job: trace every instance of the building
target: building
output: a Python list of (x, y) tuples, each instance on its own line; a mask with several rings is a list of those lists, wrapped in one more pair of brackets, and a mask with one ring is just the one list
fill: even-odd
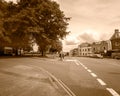
[(78, 56), (91, 56), (92, 54), (92, 49), (91, 44), (87, 43), (83, 43), (79, 45), (78, 48)]
[(99, 53), (100, 53), (100, 42), (93, 42), (91, 46), (92, 46), (92, 51), (94, 54)]
[(112, 45), (110, 40), (105, 41), (108, 43), (108, 51), (112, 50)]
[(78, 56), (78, 48), (75, 48), (71, 50), (70, 51), (69, 55), (72, 56)]
[(120, 50), (120, 33), (118, 29), (115, 29), (115, 31), (111, 38), (110, 37), (112, 48), (112, 50), (115, 51)]
[(95, 54), (100, 54), (105, 53), (109, 50), (111, 50), (111, 44), (109, 40), (107, 41), (93, 42), (94, 43), (90, 46), (92, 46), (92, 53)]

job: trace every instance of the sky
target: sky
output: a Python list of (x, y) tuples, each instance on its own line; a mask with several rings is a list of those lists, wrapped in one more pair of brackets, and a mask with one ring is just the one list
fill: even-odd
[[(78, 45), (85, 42), (89, 42), (90, 43), (99, 41), (104, 40), (109, 40), (112, 35), (113, 34), (115, 29), (120, 29), (120, 11), (119, 13), (120, 7), (120, 0), (54, 0), (60, 4), (60, 9), (65, 12), (64, 13), (66, 17), (71, 17), (71, 20), (69, 21), (69, 25), (67, 30), (71, 32), (63, 41), (63, 51), (68, 51), (76, 47), (78, 47)], [(6, 0), (8, 1), (10, 0)], [(14, 1), (16, 0), (12, 0)]]

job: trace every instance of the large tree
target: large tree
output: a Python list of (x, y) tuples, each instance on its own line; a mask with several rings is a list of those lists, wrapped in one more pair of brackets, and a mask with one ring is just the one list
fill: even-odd
[(20, 10), (18, 5), (11, 2), (9, 2), (8, 5), (8, 7), (7, 7), (9, 11), (7, 12), (6, 17), (9, 17), (4, 20), (4, 25), (3, 25), (5, 29), (5, 31), (9, 33), (9, 37), (11, 41), (11, 45), (10, 43), (9, 45), (14, 48), (16, 55), (18, 54), (18, 49), (24, 49), (29, 48), (31, 43), (30, 41), (32, 36), (30, 32), (31, 31), (33, 30), (30, 30), (29, 32), (29, 27), (33, 25), (32, 19), (29, 15), (29, 13), (32, 13), (28, 10), (31, 10), (29, 9)]
[(50, 50), (51, 53), (56, 53), (56, 52), (60, 53), (61, 50), (62, 52), (62, 41), (58, 40), (54, 40), (51, 45)]
[[(46, 55), (44, 53), (49, 47), (53, 42), (53, 41), (56, 42), (59, 38), (62, 39), (69, 33), (65, 31), (67, 30), (66, 29), (68, 24), (67, 21), (71, 18), (66, 18), (64, 14), (60, 9), (58, 4), (54, 1), (48, 0), (20, 0), (19, 2), (19, 6), (20, 6), (24, 9), (25, 9), (29, 7), (32, 12), (30, 13), (34, 14), (32, 16), (35, 26), (31, 26), (30, 28), (32, 29), (36, 29), (37, 30), (33, 30), (33, 36), (36, 40), (36, 42), (39, 46), (40, 52), (41, 50), (42, 55)], [(29, 16), (31, 16), (30, 14)]]
[(70, 32), (66, 32), (67, 27), (69, 18), (65, 17), (64, 13), (60, 10), (59, 3), (58, 5), (55, 1), (49, 0), (19, 0), (17, 4), (12, 3), (9, 3), (8, 9), (9, 11), (7, 15), (5, 15), (9, 17), (4, 21), (4, 27), (7, 32), (10, 33), (10, 38), (12, 42), (12, 46), (17, 49), (18, 48), (22, 48), (26, 45), (30, 43), (30, 41), (33, 41), (37, 43), (42, 54), (42, 56), (46, 55), (44, 54), (49, 47), (51, 44), (52, 46), (53, 41), (56, 42), (56, 40), (61, 39), (62, 39)]
[[(6, 10), (6, 2), (2, 0), (0, 0), (0, 41), (7, 41), (5, 37), (5, 33), (3, 32), (5, 32), (3, 27), (3, 23), (4, 17)], [(2, 44), (1, 43), (1, 45), (2, 45)]]

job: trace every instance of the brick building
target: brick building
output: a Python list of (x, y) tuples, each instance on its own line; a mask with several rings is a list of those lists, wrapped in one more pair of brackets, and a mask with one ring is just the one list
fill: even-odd
[(93, 54), (99, 54), (107, 52), (109, 50), (111, 50), (111, 45), (109, 40), (107, 41), (103, 41), (97, 42), (93, 42), (91, 46), (92, 46), (92, 50)]

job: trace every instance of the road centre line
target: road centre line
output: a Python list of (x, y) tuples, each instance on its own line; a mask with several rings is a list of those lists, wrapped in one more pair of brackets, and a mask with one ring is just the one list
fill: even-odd
[(85, 67), (83, 67), (87, 70), (89, 68)]
[(90, 73), (93, 77), (97, 77), (98, 76), (94, 73)]
[(76, 61), (78, 60), (75, 60), (76, 65), (78, 65), (80, 64)]
[(97, 81), (103, 86), (107, 85), (106, 84), (104, 81), (98, 78), (97, 77)]
[[(74, 61), (76, 64), (77, 65), (81, 65), (83, 67), (87, 70), (88, 68), (83, 64), (77, 60), (71, 60), (69, 61)], [(68, 61), (70, 60), (66, 60)]]
[(85, 68), (86, 66), (82, 64), (81, 66)]
[(76, 60), (78, 61), (80, 65), (84, 66), (85, 65), (80, 62), (80, 61)]
[(86, 69), (87, 70), (88, 69), (84, 64), (79, 61), (78, 61), (80, 65)]
[(120, 96), (116, 91), (111, 88), (106, 88), (106, 90), (110, 92), (113, 96)]
[[(93, 72), (89, 69), (83, 64), (79, 61), (78, 61), (81, 66), (85, 68), (89, 73), (90, 71), (90, 73), (93, 77), (97, 77), (97, 75), (95, 73), (91, 73)], [(114, 89), (110, 88), (106, 88), (106, 90), (110, 92), (113, 96), (120, 96)], [(102, 79), (98, 78), (97, 79), (97, 81), (103, 86), (107, 85)], [(77, 60), (76, 59), (76, 61), (77, 61)]]
[[(85, 65), (80, 62), (78, 60), (75, 60), (75, 63), (78, 65), (80, 64), (81, 65), (94, 77), (97, 77), (97, 75), (95, 73), (92, 73), (92, 71), (86, 67)], [(78, 63), (79, 63), (79, 64)]]
[(91, 73), (92, 71), (89, 69), (86, 70)]

